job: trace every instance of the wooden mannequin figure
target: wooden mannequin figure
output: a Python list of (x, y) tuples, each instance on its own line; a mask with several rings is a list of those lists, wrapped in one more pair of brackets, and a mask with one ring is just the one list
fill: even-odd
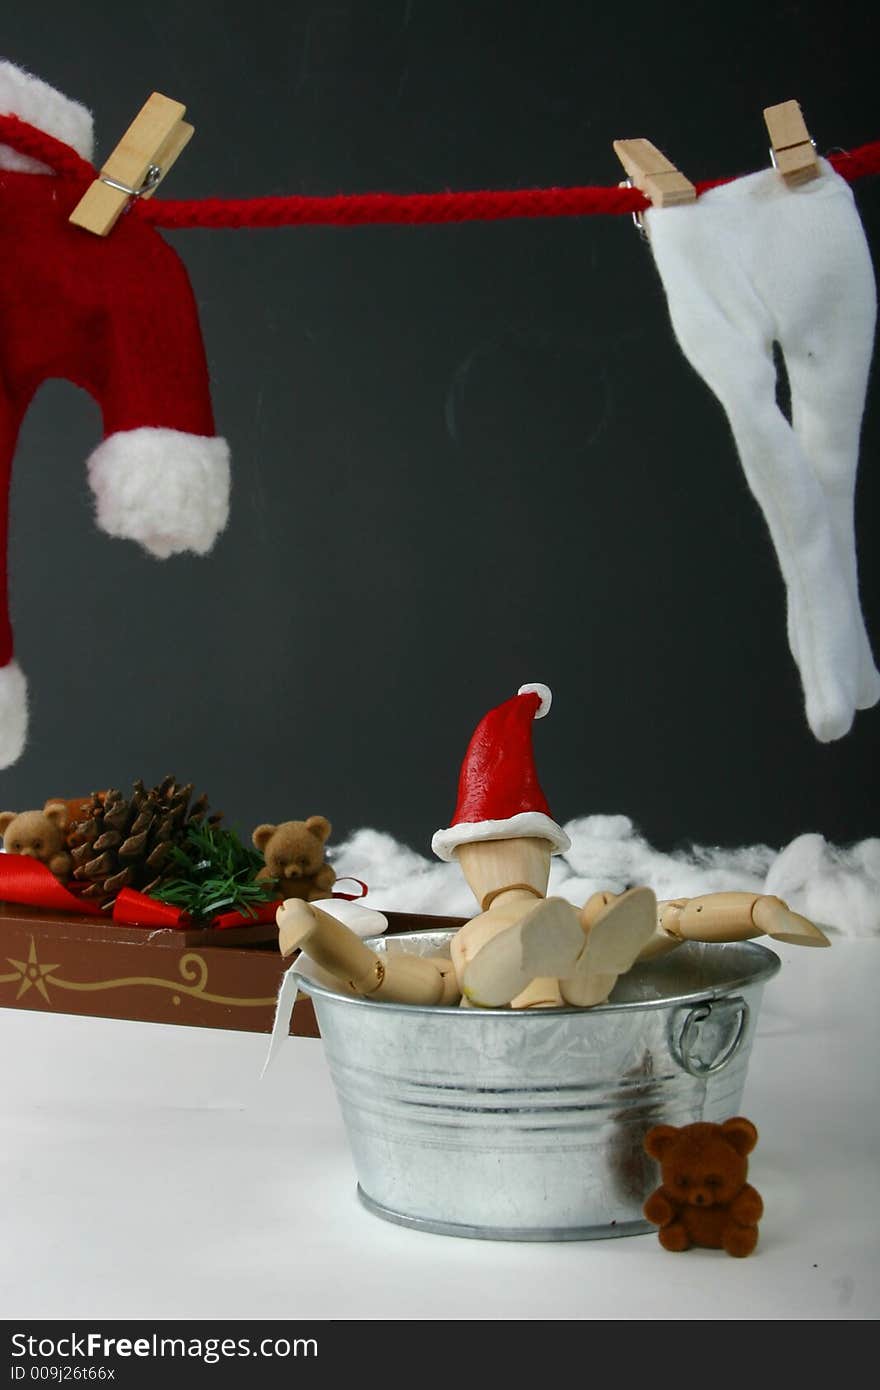
[(812, 947), (826, 947), (831, 944), (827, 936), (812, 922), (794, 911), (779, 897), (745, 892), (720, 892), (687, 899), (664, 900), (658, 903), (656, 932), (641, 953), (641, 959), (650, 959), (663, 954), (689, 940), (710, 943), (736, 942), (765, 935), (788, 944)]
[(481, 910), (458, 930), (451, 944), (451, 963), (392, 952), (375, 954), (340, 923), (312, 904), (284, 903), (278, 911), (279, 944), (284, 955), (300, 946), (326, 972), (355, 993), (402, 1002), (434, 1004), (460, 1000), (465, 1006), (522, 1008), (557, 1004), (590, 1005), (606, 1000), (619, 975), (629, 968), (656, 930), (656, 902), (652, 891), (642, 888), (592, 905), (586, 914), (562, 898), (547, 897), (551, 857), (569, 847), (568, 837), (552, 817), (537, 779), (532, 750), (532, 723), (548, 711), (552, 697), (546, 685), (523, 686), (516, 696), (486, 714), (473, 734), (460, 772), (458, 802), (451, 827), (434, 835), (433, 848), (441, 859), (458, 862)]
[(314, 904), (291, 899), (278, 908), (279, 942), (283, 955), (301, 947), (317, 965), (349, 992), (373, 998), (428, 1005), (459, 1003), (467, 1007), (592, 1007), (607, 1000), (618, 978), (640, 960), (663, 954), (688, 940), (735, 941), (763, 934), (798, 944), (828, 945), (822, 932), (775, 897), (745, 893), (722, 893), (658, 903), (650, 887), (634, 887), (623, 893), (597, 892), (579, 909), (565, 899), (547, 895), (552, 856), (569, 849), (569, 838), (553, 818), (537, 779), (532, 748), (532, 725), (549, 711), (552, 695), (545, 685), (525, 685), (511, 698), (485, 715), (472, 735), (460, 772), (457, 803), (451, 826), (434, 834), (432, 848), (441, 860), (458, 862), (480, 908), (452, 937), (450, 960), (421, 957), (410, 952), (372, 952), (355, 934)]
[(587, 913), (561, 898), (545, 897), (553, 845), (533, 837), (465, 842), (454, 852), (467, 881), (483, 910), (459, 929), (452, 941), (451, 954), (462, 996), (471, 1004), (490, 1008), (510, 1004), (513, 1008), (571, 1005), (584, 1007), (606, 1001), (618, 977), (630, 968), (655, 931), (656, 903), (650, 888), (636, 888)]
[(409, 953), (378, 953), (371, 950), (348, 926), (312, 903), (294, 897), (283, 902), (276, 911), (281, 954), (285, 956), (300, 948), (346, 992), (379, 1000), (422, 1005), (440, 1005), (458, 1002), (459, 992), (451, 962), (444, 958), (428, 958)]
[[(589, 920), (566, 900), (540, 896), (536, 882), (548, 874), (550, 851), (545, 841), (525, 839), (468, 845), (469, 881), (476, 894), (482, 884), (514, 867), (524, 873), (514, 886), (486, 890), (489, 908), (462, 926), (451, 941), (451, 959), (419, 956), (409, 952), (374, 952), (348, 927), (315, 904), (289, 898), (276, 910), (280, 950), (285, 956), (300, 948), (319, 969), (317, 978), (349, 993), (380, 1000), (423, 1005), (446, 1005), (458, 1002), (471, 1007), (534, 1007), (572, 1004), (584, 1007), (605, 1001), (620, 974), (629, 968), (655, 930), (656, 902), (649, 889), (636, 889), (617, 897)], [(526, 887), (526, 870), (533, 881)]]
[(569, 838), (553, 818), (536, 774), (532, 744), (532, 723), (548, 713), (553, 696), (546, 685), (522, 685), (517, 695), (485, 714), (473, 733), (461, 767), (456, 808), (450, 827), (435, 834), (431, 845), (440, 859), (458, 862), (480, 906), (480, 913), (461, 928), (452, 942), (452, 957), (463, 998), (471, 1005), (529, 1007), (562, 1003), (585, 1005), (604, 1001), (618, 976), (630, 967), (655, 930), (656, 904), (650, 889), (634, 889), (586, 920), (567, 900), (547, 896), (551, 856), (569, 848)]

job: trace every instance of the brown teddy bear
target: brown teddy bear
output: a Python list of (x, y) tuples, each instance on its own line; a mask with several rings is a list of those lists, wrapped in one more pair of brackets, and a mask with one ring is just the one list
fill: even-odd
[(763, 1202), (758, 1192), (746, 1182), (748, 1167), (746, 1156), (754, 1148), (758, 1138), (756, 1127), (744, 1117), (733, 1117), (722, 1124), (699, 1122), (679, 1128), (660, 1124), (649, 1131), (644, 1140), (645, 1150), (661, 1164), (662, 1185), (653, 1192), (644, 1205), (644, 1217), (660, 1227), (657, 1237), (666, 1250), (682, 1251), (694, 1246), (722, 1248), (731, 1256), (744, 1257), (753, 1252), (758, 1240), (757, 1224), (763, 1213)]
[(311, 901), (326, 897), (336, 880), (336, 873), (324, 859), (324, 847), (333, 827), (324, 816), (314, 815), (303, 821), (293, 820), (277, 824), (261, 824), (253, 831), (252, 840), (255, 848), (264, 854), (265, 866), (257, 875), (257, 881), (278, 880), (278, 893), (281, 898), (298, 898)]
[(63, 881), (69, 877), (71, 869), (71, 859), (65, 848), (65, 828), (67, 817), (67, 809), (64, 802), (47, 802), (43, 811), (35, 810), (18, 813), (9, 811), (0, 813), (0, 832), (6, 852), (34, 858), (45, 864), (55, 877)]

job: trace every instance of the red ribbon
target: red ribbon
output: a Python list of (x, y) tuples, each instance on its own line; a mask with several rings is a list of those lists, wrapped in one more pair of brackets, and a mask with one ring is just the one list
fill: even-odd
[(114, 921), (121, 924), (151, 928), (160, 928), (164, 927), (183, 929), (191, 924), (182, 909), (161, 902), (150, 896), (129, 888), (123, 888), (118, 894), (114, 903), (112, 916)]
[(162, 927), (184, 930), (194, 926), (205, 925), (219, 930), (273, 921), (279, 901), (262, 903), (251, 916), (238, 911), (232, 911), (216, 916), (208, 923), (198, 924), (182, 909), (159, 901), (135, 890), (124, 888), (117, 897), (113, 909), (113, 920), (121, 924), (149, 927)]
[(216, 916), (207, 923), (196, 923), (183, 909), (159, 901), (136, 890), (123, 888), (114, 902), (113, 920), (121, 924), (154, 928), (167, 928), (183, 930), (201, 925), (219, 930), (274, 921), (279, 901), (262, 903), (251, 916), (238, 911), (232, 911)]
[(222, 929), (266, 923), (275, 921), (275, 915), (281, 900), (278, 900), (262, 904), (254, 910), (255, 915), (249, 916), (237, 911), (227, 912), (213, 918), (210, 924), (213, 929)]
[(43, 863), (29, 856), (4, 853), (0, 856), (0, 900), (83, 915), (99, 915), (99, 910), (95, 904), (74, 895), (59, 881)]
[(352, 876), (344, 876), (343, 878), (336, 881), (338, 888), (338, 883), (343, 882), (352, 882), (358, 884), (361, 891), (357, 893), (346, 893), (337, 891), (333, 891), (329, 896), (348, 901), (354, 901), (362, 898), (368, 894), (368, 887), (366, 883)]
[[(43, 863), (29, 856), (0, 853), (0, 900), (82, 915), (101, 916), (99, 907), (65, 887)], [(129, 888), (124, 888), (117, 894), (111, 919), (119, 924), (151, 928), (187, 929), (197, 924), (181, 909)], [(218, 930), (273, 922), (281, 899), (259, 905), (251, 915), (238, 911), (231, 911), (218, 915), (205, 925)], [(361, 891), (357, 893), (333, 892), (330, 896), (350, 901), (362, 898), (368, 891), (367, 885), (357, 878), (339, 880), (357, 883)]]

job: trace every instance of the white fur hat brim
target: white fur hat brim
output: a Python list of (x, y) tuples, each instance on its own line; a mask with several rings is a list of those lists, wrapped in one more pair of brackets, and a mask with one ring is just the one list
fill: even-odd
[(550, 842), (552, 854), (564, 853), (570, 846), (570, 840), (560, 826), (543, 812), (527, 811), (502, 820), (488, 820), (477, 822), (464, 822), (436, 832), (432, 839), (432, 849), (440, 859), (449, 862), (454, 860), (456, 850), (461, 844), (515, 838), (539, 838)]

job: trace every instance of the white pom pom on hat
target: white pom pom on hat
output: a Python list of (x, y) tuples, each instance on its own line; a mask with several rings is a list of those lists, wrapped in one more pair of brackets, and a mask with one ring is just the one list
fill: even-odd
[(530, 683), (519, 686), (518, 695), (534, 693), (540, 697), (541, 702), (534, 714), (534, 719), (540, 719), (546, 716), (552, 706), (552, 691), (548, 686), (542, 683)]

